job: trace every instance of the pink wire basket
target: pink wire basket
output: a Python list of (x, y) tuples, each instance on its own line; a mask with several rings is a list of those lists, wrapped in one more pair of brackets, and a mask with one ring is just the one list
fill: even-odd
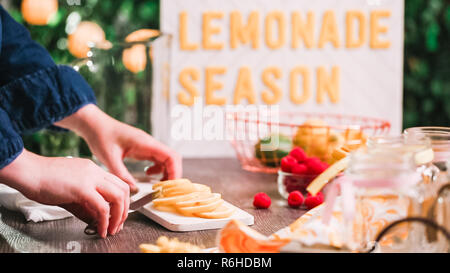
[[(260, 119), (245, 112), (235, 112), (227, 114), (227, 124), (239, 125), (231, 128), (227, 127), (228, 133), (233, 135), (231, 142), (234, 149), (243, 169), (254, 172), (272, 173), (276, 173), (279, 168), (281, 159), (294, 147), (302, 147), (309, 156), (315, 156), (324, 161), (329, 162), (331, 158), (331, 151), (338, 146), (347, 145), (359, 145), (364, 142), (368, 137), (375, 136), (384, 135), (388, 133), (391, 126), (388, 121), (376, 118), (349, 115), (320, 113), (286, 112), (279, 113), (279, 118), (277, 122), (271, 122), (269, 118)], [(280, 139), (280, 146), (284, 146), (285, 151), (277, 149), (263, 152), (260, 150), (261, 140), (273, 136), (273, 133), (258, 129), (259, 126), (275, 128)], [(307, 125), (305, 122), (318, 119), (323, 125)], [(237, 139), (236, 135), (244, 136)]]

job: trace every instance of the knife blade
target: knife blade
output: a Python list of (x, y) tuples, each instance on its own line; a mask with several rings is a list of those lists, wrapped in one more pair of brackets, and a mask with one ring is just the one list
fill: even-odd
[(130, 204), (129, 209), (132, 210), (137, 210), (149, 203), (159, 196), (160, 192), (159, 190), (147, 194), (131, 203)]
[[(129, 210), (137, 210), (141, 208), (155, 199), (160, 195), (160, 191), (158, 190), (147, 194), (140, 198), (130, 203)], [(96, 223), (92, 223), (94, 224), (90, 224), (85, 228), (84, 233), (87, 235), (96, 235), (97, 233), (97, 227)]]

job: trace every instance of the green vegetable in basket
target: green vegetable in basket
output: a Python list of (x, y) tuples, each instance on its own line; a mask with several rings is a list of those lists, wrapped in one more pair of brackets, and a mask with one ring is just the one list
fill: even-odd
[[(280, 134), (276, 134), (264, 138), (260, 140), (255, 145), (255, 155), (260, 161), (264, 165), (270, 167), (276, 167), (280, 166), (281, 159), (289, 154), (289, 153), (292, 148), (292, 142), (290, 138), (284, 135)], [(276, 137), (279, 137), (277, 142)]]

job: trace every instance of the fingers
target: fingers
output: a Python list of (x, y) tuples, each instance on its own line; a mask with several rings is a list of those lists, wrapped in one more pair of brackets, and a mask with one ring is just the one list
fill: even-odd
[(93, 193), (87, 194), (86, 199), (88, 203), (88, 205), (91, 209), (92, 210), (96, 211), (97, 215), (96, 216), (97, 232), (102, 238), (106, 238), (109, 224), (110, 208), (109, 204), (105, 200), (99, 193), (94, 191)]
[(86, 223), (89, 224), (96, 222), (97, 212), (89, 205), (84, 204), (84, 205), (76, 203), (67, 203), (69, 204), (64, 204), (58, 205), (68, 211), (81, 220)]
[[(162, 143), (156, 140), (153, 137), (143, 132), (138, 137), (134, 137), (129, 145), (130, 149), (128, 149), (124, 156), (134, 158), (140, 160), (149, 160), (153, 161), (157, 164), (148, 170), (147, 169), (147, 174), (151, 174), (162, 171), (158, 165), (165, 169), (164, 177), (171, 179), (181, 178), (182, 174), (182, 160), (180, 155)], [(117, 174), (121, 178), (123, 177)]]
[[(130, 189), (128, 185), (124, 182), (115, 176), (111, 174), (108, 174), (106, 178), (109, 182), (113, 183), (123, 191), (124, 195), (124, 208), (121, 220), (119, 226), (121, 227), (127, 218), (128, 217), (128, 213), (130, 202)], [(120, 229), (116, 231), (120, 231)]]
[[(82, 216), (87, 213), (86, 217), (78, 217), (91, 225), (95, 224), (99, 235), (104, 238), (109, 234), (114, 235), (118, 232), (126, 219), (128, 215), (129, 202), (129, 186), (114, 175), (105, 172), (103, 175), (103, 179), (98, 179), (94, 189), (87, 191), (84, 195), (85, 210), (83, 208), (83, 214), (76, 213), (77, 216)], [(71, 210), (75, 212), (77, 210)]]
[(149, 175), (163, 173), (163, 177), (162, 180), (175, 179), (179, 178), (182, 176), (181, 165), (182, 163), (177, 161), (176, 158), (170, 157), (168, 157), (164, 162), (160, 163), (155, 163), (155, 165), (147, 169), (146, 174)]
[(164, 169), (164, 171), (163, 176), (161, 180), (163, 181), (167, 180), (176, 179), (174, 178), (169, 178), (169, 176), (166, 169)]
[(110, 214), (109, 225), (107, 229), (109, 234), (115, 235), (123, 222), (122, 222), (124, 215), (125, 205), (126, 201), (125, 192), (112, 181), (110, 179), (106, 179), (97, 186), (97, 190), (105, 200), (109, 203), (110, 209)]
[(139, 151), (139, 157), (144, 154), (147, 159), (156, 161), (156, 165), (152, 167), (147, 170), (147, 174), (160, 173), (162, 170), (162, 166), (164, 169), (164, 179), (176, 179), (182, 177), (182, 159), (180, 155), (174, 151), (163, 144), (152, 139)]
[(165, 176), (167, 176), (166, 180), (169, 179), (174, 179), (181, 178), (182, 176), (182, 166), (181, 157), (172, 154), (166, 159), (165, 164)]
[(163, 170), (163, 165), (161, 164), (155, 164), (155, 165), (147, 169), (146, 173), (147, 175), (158, 174), (162, 172)]
[(129, 185), (130, 189), (133, 192), (137, 192), (136, 181), (132, 175), (131, 175), (126, 167), (123, 162), (122, 157), (121, 155), (112, 155), (111, 158), (107, 159), (105, 163), (110, 171), (112, 173), (121, 179)]

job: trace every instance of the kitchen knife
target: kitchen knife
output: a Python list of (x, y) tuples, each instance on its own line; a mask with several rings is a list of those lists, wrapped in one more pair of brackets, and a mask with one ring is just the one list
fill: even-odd
[(160, 193), (160, 191), (158, 190), (145, 195), (142, 197), (133, 202), (130, 203), (129, 209), (132, 210), (137, 210), (149, 203), (158, 197)]

